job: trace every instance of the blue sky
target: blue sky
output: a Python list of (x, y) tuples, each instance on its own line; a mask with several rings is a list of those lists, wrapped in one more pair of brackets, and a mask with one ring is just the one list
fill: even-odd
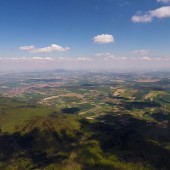
[(168, 69), (170, 65), (170, 0), (144, 0), (140, 1), (134, 0), (0, 0), (0, 71), (6, 70), (21, 69), (27, 68), (27, 65), (31, 65), (33, 69), (55, 69), (59, 68), (72, 69), (110, 69), (112, 70), (117, 69), (124, 70), (133, 68), (134, 70), (139, 68), (144, 69)]

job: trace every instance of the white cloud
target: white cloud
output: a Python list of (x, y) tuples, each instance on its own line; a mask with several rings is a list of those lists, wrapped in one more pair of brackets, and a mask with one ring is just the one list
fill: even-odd
[(81, 57), (76, 59), (79, 61), (90, 61), (92, 59), (88, 58)]
[(44, 58), (38, 57), (32, 57), (33, 60), (42, 60)]
[(142, 60), (151, 61), (153, 59), (151, 58), (146, 56), (141, 58)]
[(110, 62), (114, 61), (118, 61), (127, 60), (128, 58), (124, 56), (115, 56), (114, 54), (110, 53), (99, 53), (95, 54), (96, 58), (94, 59), (99, 60), (103, 61), (101, 60), (108, 61), (112, 61)]
[(107, 56), (111, 56), (113, 54), (109, 53), (97, 53), (96, 56), (100, 57)]
[(141, 15), (136, 15), (132, 16), (131, 21), (136, 23), (143, 22), (151, 22), (152, 20), (152, 16), (148, 13), (149, 14)]
[(36, 48), (32, 45), (30, 46), (22, 46), (18, 48), (21, 50), (29, 51), (34, 49)]
[(106, 60), (115, 59), (115, 55), (114, 55), (111, 53), (98, 53), (94, 55), (98, 58), (96, 59), (102, 59)]
[(164, 3), (166, 4), (170, 2), (170, 0), (157, 0), (157, 2)]
[(65, 47), (65, 48), (60, 46), (56, 44), (52, 44), (51, 46), (41, 48), (37, 48), (34, 46), (33, 45), (29, 46), (25, 46), (19, 47), (20, 50), (27, 51), (31, 53), (47, 53), (56, 51), (59, 52), (63, 52), (71, 49), (69, 47)]
[(50, 45), (52, 46), (47, 47), (34, 49), (32, 52), (35, 53), (45, 53), (57, 51), (60, 52), (66, 51), (70, 49), (69, 47), (65, 47), (65, 48), (55, 44)]
[(112, 35), (106, 34), (100, 34), (102, 35), (98, 35), (93, 38), (93, 41), (98, 44), (104, 44), (113, 43), (114, 41), (114, 39)]
[(33, 57), (30, 59), (35, 60), (54, 60), (52, 58), (48, 57), (42, 58), (44, 57)]
[(157, 9), (150, 12), (153, 17), (161, 18), (170, 17), (170, 6), (164, 6), (166, 7), (162, 7)]
[(143, 15), (136, 15), (132, 16), (131, 21), (137, 23), (143, 22), (147, 23), (148, 22), (153, 22), (151, 21), (155, 18), (160, 18), (158, 19), (170, 17), (170, 6), (165, 6), (154, 10), (151, 10), (147, 12)]
[(144, 56), (142, 55), (147, 55), (151, 53), (149, 52), (151, 51), (143, 49), (141, 50), (136, 50), (132, 52), (135, 54), (140, 55)]

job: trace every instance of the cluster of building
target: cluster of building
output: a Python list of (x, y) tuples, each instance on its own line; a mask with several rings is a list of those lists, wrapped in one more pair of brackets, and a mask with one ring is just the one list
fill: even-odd
[(53, 82), (49, 83), (45, 83), (37, 84), (25, 87), (21, 87), (13, 88), (9, 90), (9, 88), (7, 91), (7, 88), (3, 94), (5, 96), (10, 97), (15, 96), (19, 96), (27, 92), (33, 91), (34, 89), (34, 91), (40, 89), (50, 87), (59, 87), (63, 85), (63, 82)]

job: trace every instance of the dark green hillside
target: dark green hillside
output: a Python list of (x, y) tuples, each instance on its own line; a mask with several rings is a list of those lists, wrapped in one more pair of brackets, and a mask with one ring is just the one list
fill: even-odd
[(54, 169), (83, 170), (93, 169), (98, 170), (124, 170), (165, 169), (170, 169), (170, 151), (166, 146), (170, 139), (169, 130), (159, 126), (158, 124), (140, 120), (126, 114), (112, 113), (108, 115), (98, 117), (97, 121), (88, 121), (75, 115), (70, 115), (53, 113), (51, 116), (45, 117), (37, 117), (25, 122), (25, 124), (18, 127), (17, 131), (13, 133), (1, 133), (0, 138), (0, 168), (6, 170), (14, 169), (18, 170), (27, 169), (33, 170), (34, 169), (44, 169), (50, 170)]

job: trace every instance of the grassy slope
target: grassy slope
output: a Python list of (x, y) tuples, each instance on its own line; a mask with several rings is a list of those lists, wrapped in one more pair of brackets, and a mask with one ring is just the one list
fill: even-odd
[(7, 132), (14, 132), (18, 125), (19, 126), (20, 124), (24, 124), (26, 120), (33, 118), (31, 117), (40, 116), (46, 116), (50, 114), (52, 112), (51, 109), (30, 104), (13, 99), (7, 98), (0, 98), (0, 123), (2, 131)]

